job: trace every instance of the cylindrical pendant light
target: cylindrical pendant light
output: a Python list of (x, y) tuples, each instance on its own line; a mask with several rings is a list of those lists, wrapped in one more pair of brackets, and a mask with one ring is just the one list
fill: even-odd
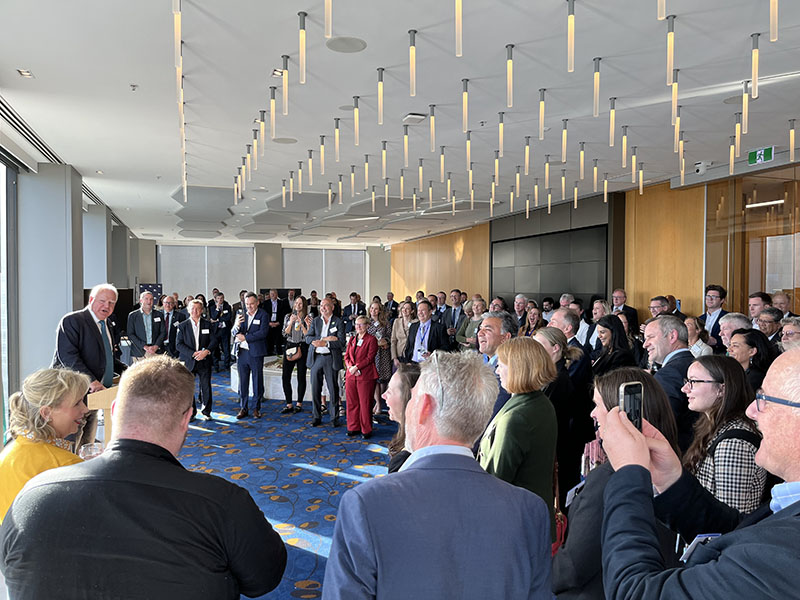
[(305, 21), (307, 16), (306, 12), (300, 11), (302, 12), (298, 12), (299, 22), (299, 84), (306, 84), (306, 28)]
[(604, 203), (608, 203), (608, 173), (604, 173), (603, 186)]
[(468, 129), (468, 86), (469, 80), (465, 78), (466, 79), (462, 79), (462, 132), (465, 133)]
[(469, 129), (466, 133), (465, 146), (465, 152), (467, 169), (470, 170), (471, 158), (471, 132)]
[(562, 133), (561, 156), (561, 162), (566, 164), (567, 156), (567, 125), (568, 119), (562, 119)]
[(422, 189), (423, 175), (423, 159), (421, 158), (419, 159), (418, 168), (418, 180), (420, 185), (420, 189)]
[(313, 187), (313, 150), (309, 149), (308, 152), (308, 183), (309, 187)]
[(415, 37), (418, 30), (412, 29), (408, 31), (409, 35), (409, 84), (410, 96), (412, 97), (416, 96), (416, 50)]
[(470, 162), (468, 172), (468, 184), (470, 188), (471, 190), (473, 186), (473, 167), (474, 163)]
[(550, 188), (549, 182), (550, 183), (549, 179), (550, 173), (550, 154), (545, 155), (544, 170), (544, 188)]
[(573, 208), (576, 209), (578, 208), (578, 182), (577, 179), (574, 183), (573, 190)]
[(329, 40), (332, 36), (332, 0), (324, 0), (324, 37)]
[(384, 182), (384, 189), (385, 207), (389, 206), (388, 200), (389, 190), (389, 179), (385, 177)]
[(383, 124), (384, 109), (384, 82), (383, 78), (384, 74), (384, 68), (377, 68), (377, 78), (378, 76), (377, 82), (378, 104), (378, 124), (381, 125)]
[(529, 167), (531, 158), (530, 153), (530, 136), (525, 136), (524, 159), (524, 172), (525, 176), (529, 176)]
[(796, 119), (790, 119), (789, 122), (790, 127), (789, 130), (789, 162), (795, 162), (795, 125)]
[(657, 20), (664, 20), (666, 17), (666, 0), (657, 0)]
[[(430, 151), (433, 152), (435, 151), (435, 141), (436, 137), (435, 128), (435, 105), (431, 104), (429, 107), (430, 137)], [(422, 192), (422, 188), (420, 188), (420, 192)]]
[(409, 150), (408, 125), (404, 125), (403, 145), (404, 153), (404, 166), (408, 168), (409, 160)]
[(369, 155), (365, 153), (364, 158), (364, 190), (369, 189)]
[(521, 167), (517, 165), (516, 169), (515, 180), (515, 186), (517, 197), (519, 197), (520, 191), (520, 175), (521, 177), (520, 171)]
[(234, 195), (234, 205), (238, 205), (239, 195), (239, 189), (238, 184), (239, 178), (238, 174), (233, 177), (234, 181), (233, 191)]
[(609, 100), (610, 105), (609, 124), (609, 147), (613, 147), (615, 144), (615, 115), (616, 111), (615, 107), (616, 97), (611, 97)]
[[(429, 180), (428, 192), (429, 202), (429, 208), (432, 208), (433, 202), (433, 185), (432, 187), (433, 181)], [(420, 164), (420, 174), (422, 168)], [(420, 163), (421, 163), (422, 159), (420, 159)]]
[(751, 72), (751, 96), (754, 100), (758, 98), (758, 88), (759, 66), (759, 41), (760, 33), (755, 33), (751, 35), (752, 41)]
[(474, 210), (474, 184), (470, 186), (470, 211)]
[(353, 96), (353, 106), (354, 128), (354, 145), (358, 147), (360, 138), (359, 133), (360, 129), (359, 114), (359, 96)]
[(567, 0), (568, 8), (567, 33), (567, 71), (570, 73), (574, 71), (574, 53), (575, 29), (574, 0)]
[(270, 138), (275, 140), (276, 132), (276, 86), (270, 86)]
[(538, 178), (534, 178), (534, 207), (538, 209), (539, 201), (539, 178), (537, 177)]
[(289, 186), (289, 198), (290, 202), (293, 202), (294, 188), (294, 184), (295, 180), (294, 175), (294, 171), (290, 171)]
[(286, 179), (282, 179), (282, 207), (286, 209)]
[(510, 108), (513, 106), (513, 56), (512, 54), (514, 46), (513, 44), (507, 44), (506, 47), (507, 52), (506, 69), (507, 107)]
[(547, 188), (547, 211), (548, 215), (551, 214), (552, 196), (552, 188)]
[(338, 178), (338, 204), (343, 204), (343, 175), (339, 173)]
[(562, 201), (566, 200), (566, 169), (562, 169), (561, 172), (561, 199)]
[(303, 174), (303, 161), (298, 161), (298, 193), (302, 194)]
[(462, 0), (455, 0), (455, 57), (462, 57), (463, 51), (463, 11)]
[(253, 159), (254, 169), (258, 171), (258, 143), (259, 133), (258, 129), (252, 129), (253, 135), (252, 143), (253, 149)]
[(376, 186), (374, 185), (373, 184), (371, 192), (371, 196), (372, 212), (375, 212), (376, 196)]
[(334, 139), (335, 161), (339, 163), (340, 157), (340, 118), (334, 118), (335, 125), (334, 132)]
[(494, 175), (495, 179), (499, 184), (499, 151), (495, 150), (494, 163)]
[(639, 162), (639, 194), (643, 196), (644, 183), (643, 166), (643, 162)]
[(674, 152), (678, 153), (679, 147), (679, 138), (681, 118), (681, 105), (677, 105), (676, 116), (674, 126)]
[(259, 113), (260, 113), (259, 124), (260, 142), (261, 144), (260, 153), (263, 158), (265, 149), (265, 136), (266, 114), (266, 110), (260, 110)]
[(440, 157), (440, 182), (444, 182), (445, 168), (445, 146), (441, 146)]
[(412, 197), (412, 207), (413, 205), (412, 211), (415, 212), (417, 211), (417, 188), (413, 188)]
[(545, 96), (546, 88), (540, 88), (539, 91), (540, 95), (539, 108), (539, 140), (544, 140), (544, 131), (545, 127), (544, 123), (545, 115)]
[(446, 197), (449, 198), (451, 193), (452, 185), (452, 181), (451, 177), (452, 173), (448, 171), (447, 176), (447, 192)]
[(241, 187), (242, 191), (246, 191), (246, 183), (248, 171), (246, 163), (246, 157), (242, 157), (242, 162), (241, 171), (242, 175), (241, 182)]
[(674, 32), (674, 27), (675, 15), (669, 15), (667, 18), (667, 35), (666, 66), (666, 85), (668, 86), (672, 85), (673, 79), (672, 81), (674, 66), (674, 49), (675, 45)]
[(382, 169), (382, 178), (388, 177), (387, 176), (387, 141), (382, 141), (381, 159)]
[(579, 151), (579, 174), (580, 180), (584, 180), (585, 154), (585, 142), (580, 142), (579, 145), (580, 150)]
[(742, 134), (748, 134), (749, 112), (749, 98), (748, 83), (746, 79), (743, 83), (742, 106)]
[(685, 185), (685, 150), (684, 131), (681, 131), (679, 138), (679, 161), (680, 177), (681, 185)]
[(622, 141), (622, 167), (625, 168), (627, 164), (627, 132), (628, 126), (622, 126), (622, 134), (623, 132)]
[(504, 112), (499, 112), (498, 127), (498, 148), (499, 156), (501, 157), (503, 156), (504, 136)]
[(288, 115), (288, 93), (289, 91), (288, 84), (289, 78), (288, 80), (289, 72), (288, 65), (289, 55), (282, 55), (283, 64), (282, 75), (282, 115)]
[(493, 210), (495, 199), (495, 194), (496, 182), (494, 176), (492, 178), (491, 184), (490, 207), (490, 217), (493, 217)]
[(637, 146), (632, 146), (631, 159), (631, 183), (636, 183), (636, 172), (637, 150)]
[(526, 194), (526, 219), (529, 219), (530, 213), (530, 194)]
[(734, 131), (735, 139), (735, 154), (738, 159), (740, 157), (741, 149), (741, 113), (737, 112), (735, 115), (735, 133)]
[(251, 144), (246, 144), (246, 153), (247, 175), (247, 180), (250, 181), (252, 180), (252, 162), (251, 158), (252, 148)]
[(350, 184), (351, 198), (354, 198), (355, 192), (355, 165), (351, 165), (350, 168), (351, 168), (350, 177)]
[(404, 202), (404, 169), (400, 169), (399, 185), (400, 187), (400, 200)]
[(320, 174), (324, 176), (325, 170), (325, 136), (320, 134), (320, 149), (319, 154), (320, 170)]
[(770, 0), (770, 10), (769, 14), (770, 32), (770, 42), (776, 42), (778, 39), (778, 0)]
[(512, 184), (512, 186), (510, 186), (509, 196), (510, 210), (509, 208), (510, 213), (513, 213), (514, 209), (515, 188)]
[(729, 175), (734, 175), (735, 153), (735, 136), (730, 136), (729, 157)]
[(598, 190), (598, 159), (594, 158), (593, 161), (593, 191), (595, 194)]
[(594, 63), (593, 86), (593, 117), (599, 117), (599, 103), (600, 81), (600, 65), (601, 57), (596, 57), (593, 59)]
[(678, 96), (678, 77), (679, 69), (674, 69), (673, 73), (673, 77), (671, 93), (671, 124), (675, 125), (676, 120), (677, 116)]

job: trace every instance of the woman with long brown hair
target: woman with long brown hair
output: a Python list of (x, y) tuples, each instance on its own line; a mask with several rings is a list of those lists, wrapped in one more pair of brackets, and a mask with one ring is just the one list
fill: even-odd
[[(287, 344), (282, 363), (282, 382), (285, 398), (286, 406), (281, 410), (281, 414), (303, 412), (302, 404), (307, 384), (306, 378), (308, 349), (305, 339), (309, 326), (307, 319), (308, 315), (308, 305), (304, 296), (299, 296), (295, 299), (292, 312), (285, 317), (282, 331)], [(293, 391), (291, 383), (291, 379), (295, 366), (297, 367), (297, 399), (294, 408), (292, 404)]]
[(398, 429), (388, 446), (390, 461), (388, 467), (388, 473), (396, 472), (410, 455), (409, 451), (405, 449), (405, 410), (411, 396), (411, 391), (419, 378), (420, 372), (418, 363), (401, 363), (390, 380), (383, 397), (389, 407), (389, 418), (398, 423)]

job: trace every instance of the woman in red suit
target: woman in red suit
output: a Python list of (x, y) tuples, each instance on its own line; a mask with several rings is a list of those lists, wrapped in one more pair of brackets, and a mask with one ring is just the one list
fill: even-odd
[(353, 437), (361, 432), (363, 440), (372, 436), (372, 408), (373, 396), (378, 374), (375, 364), (375, 359), (378, 348), (376, 337), (367, 334), (368, 320), (365, 316), (359, 316), (355, 322), (355, 334), (348, 342), (345, 355), (346, 376), (345, 381), (347, 428), (347, 437)]

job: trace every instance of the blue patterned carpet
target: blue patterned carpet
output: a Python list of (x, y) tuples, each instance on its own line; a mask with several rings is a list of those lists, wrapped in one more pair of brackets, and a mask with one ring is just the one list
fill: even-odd
[(189, 469), (218, 475), (245, 487), (287, 545), (289, 561), (280, 586), (264, 599), (320, 598), (326, 560), (328, 555), (341, 494), (361, 482), (385, 474), (388, 460), (386, 445), (394, 433), (395, 426), (376, 426), (372, 440), (364, 441), (359, 437), (347, 439), (345, 426), (334, 429), (325, 416), (321, 427), (310, 427), (310, 388), (305, 396), (304, 412), (291, 415), (278, 414), (284, 406), (283, 398), (262, 403), (262, 418), (237, 421), (238, 396), (229, 390), (229, 374), (218, 374), (213, 379), (214, 408), (211, 423), (198, 420), (190, 424), (189, 434), (179, 459)]

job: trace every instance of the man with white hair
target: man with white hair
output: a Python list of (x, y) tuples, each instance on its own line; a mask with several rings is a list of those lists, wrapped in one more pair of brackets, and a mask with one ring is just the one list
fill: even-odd
[[(717, 500), (686, 470), (661, 433), (645, 421), (640, 433), (616, 406), (602, 419), (603, 446), (615, 471), (605, 488), (602, 551), (605, 594), (607, 598), (643, 599), (734, 598), (796, 598), (800, 584), (800, 572), (797, 568), (800, 551), (800, 370), (800, 348), (782, 354), (771, 364), (760, 391), (745, 413), (756, 422), (763, 438), (755, 457), (756, 464), (785, 481), (771, 488), (771, 502), (745, 515)], [(657, 538), (656, 517), (688, 540), (696, 539), (693, 550), (685, 554), (685, 567), (665, 570)]]
[(519, 329), (525, 325), (527, 316), (526, 309), (528, 301), (527, 297), (522, 294), (517, 294), (514, 299), (514, 316), (516, 317)]
[(727, 348), (730, 343), (730, 338), (734, 331), (741, 329), (752, 329), (752, 322), (748, 317), (741, 313), (731, 312), (719, 318), (720, 328), (720, 337), (723, 345)]
[[(113, 315), (118, 295), (116, 288), (107, 282), (96, 286), (91, 290), (88, 304), (84, 309), (67, 314), (60, 321), (57, 330), (55, 351), (51, 367), (66, 367), (88, 375), (91, 380), (89, 391), (94, 392), (111, 387), (115, 373), (121, 373), (128, 367), (114, 357), (114, 353), (116, 324)], [(76, 435), (76, 448), (85, 443), (94, 443), (97, 426), (97, 411), (91, 411), (86, 414), (86, 423)]]
[(573, 295), (568, 293), (564, 293), (560, 296), (559, 303), (559, 308), (568, 308), (569, 306), (575, 299)]
[[(474, 459), (470, 449), (488, 420), (497, 391), (496, 377), (477, 353), (437, 353), (420, 365), (421, 373), (405, 412), (406, 444), (412, 453), (399, 472), (358, 485), (342, 496), (324, 580), (323, 598), (457, 598), (461, 599), (510, 598), (551, 599), (549, 514), (544, 502), (535, 494), (488, 475)], [(485, 540), (503, 540), (487, 548)]]

